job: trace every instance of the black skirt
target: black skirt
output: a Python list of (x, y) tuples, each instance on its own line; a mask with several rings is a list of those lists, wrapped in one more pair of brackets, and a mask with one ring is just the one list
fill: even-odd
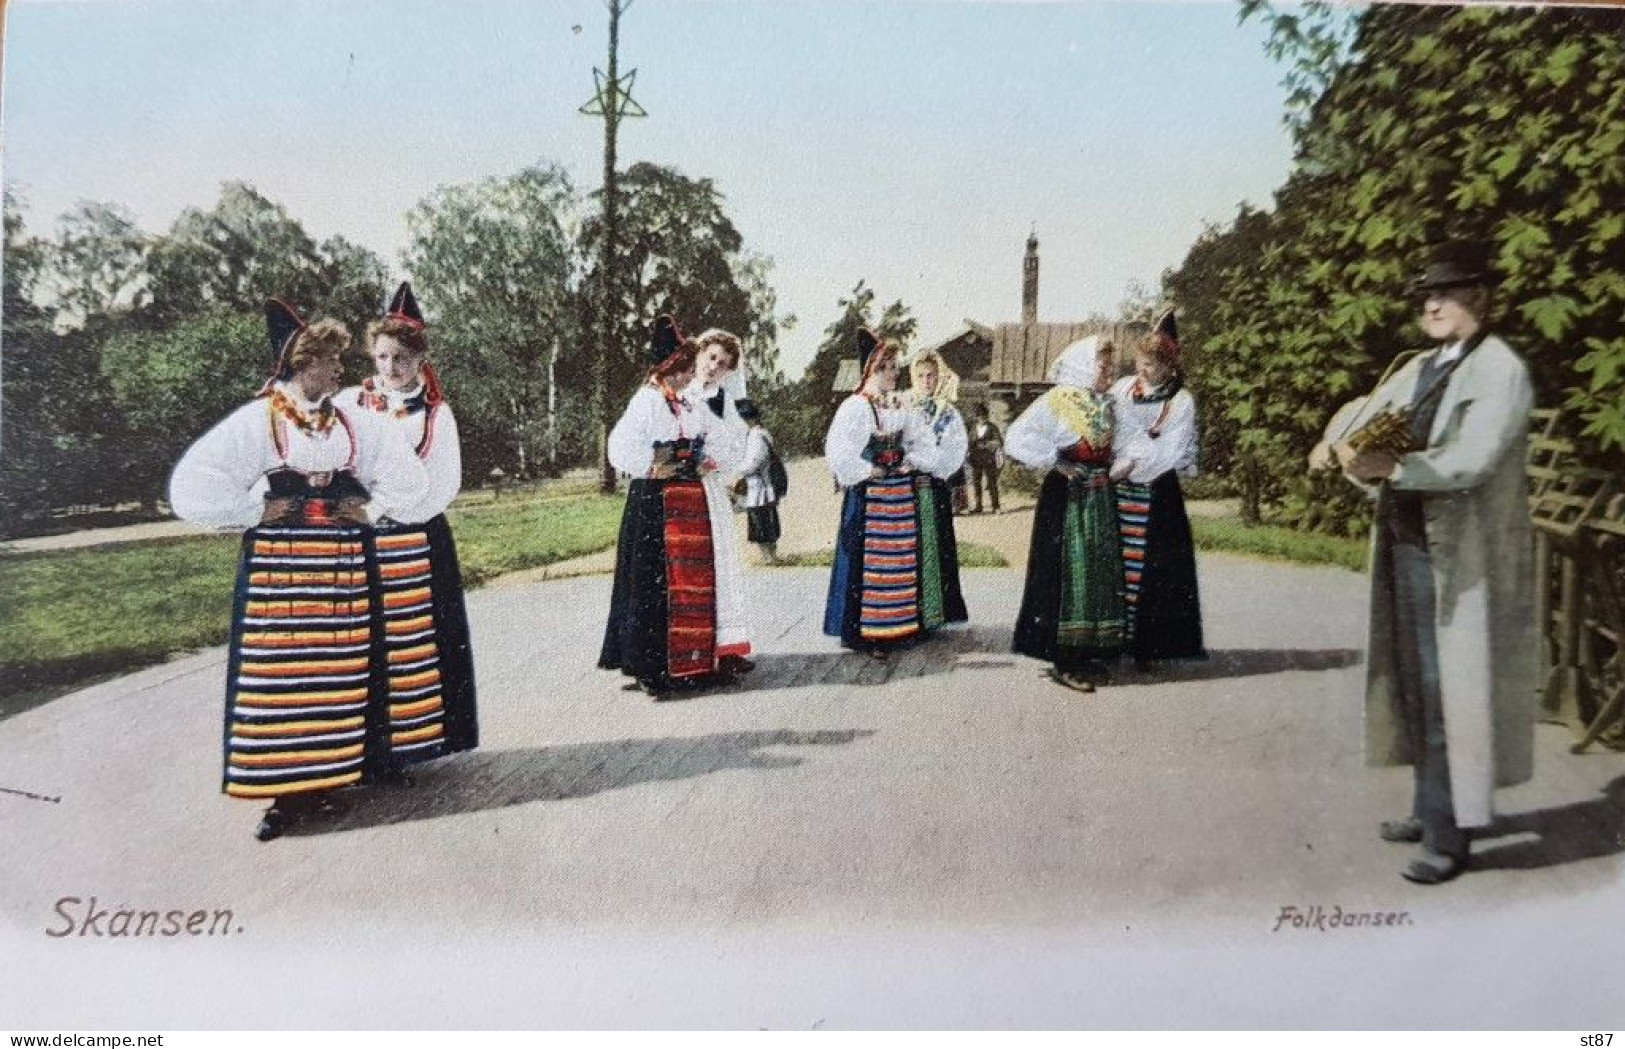
[(776, 502), (765, 505), (746, 509), (748, 541), (754, 543), (776, 543), (781, 535), (781, 526)]

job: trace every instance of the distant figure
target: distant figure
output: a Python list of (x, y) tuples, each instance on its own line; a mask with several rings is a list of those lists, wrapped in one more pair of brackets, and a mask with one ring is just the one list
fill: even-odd
[(1205, 658), (1194, 544), (1179, 479), (1196, 475), (1197, 433), (1196, 405), (1178, 366), (1179, 348), (1174, 314), (1169, 310), (1135, 348), (1135, 372), (1112, 386), (1116, 426), (1112, 478), (1117, 496), (1123, 547), (1127, 650), (1141, 670), (1155, 660)]
[(1116, 502), (1109, 479), (1114, 428), (1113, 400), (1109, 392), (1113, 376), (1114, 348), (1110, 341), (1092, 335), (1070, 345), (1055, 362), (1052, 378), (1056, 384), (1010, 425), (1006, 445), (1011, 456), (1031, 469), (1046, 472), (1034, 516), (1025, 586), (1012, 650), (1053, 663), (1051, 677), (1060, 685), (1082, 692), (1092, 692), (1122, 651), (1124, 639), (1123, 573)]
[(944, 622), (943, 593), (938, 561), (931, 555), (937, 534), (931, 473), (940, 455), (936, 438), (912, 404), (896, 395), (899, 367), (897, 349), (860, 329), (858, 343), (861, 378), (858, 390), (840, 405), (826, 435), (826, 461), (844, 495), (824, 619), (824, 633), (841, 638), (842, 645), (884, 660), (893, 648), (922, 638)]
[(915, 356), (910, 365), (912, 403), (937, 441), (939, 455), (937, 464), (931, 471), (932, 501), (937, 527), (936, 548), (943, 593), (943, 609), (946, 622), (967, 622), (968, 615), (961, 587), (954, 519), (952, 479), (956, 474), (962, 477), (967, 453), (967, 431), (962, 417), (955, 405), (958, 393), (959, 378), (936, 351), (928, 350)]
[(474, 671), (461, 574), (455, 543), (444, 513), (461, 488), (459, 429), (428, 356), (429, 344), (423, 316), (409, 284), (402, 282), (382, 316), (368, 326), (369, 351), (377, 373), (338, 395), (338, 403), (347, 411), (370, 415), (394, 429), (424, 464), (429, 476), (429, 493), (421, 502), (394, 515), (396, 524), (376, 529), (382, 598), (389, 606), (383, 635), (389, 658), (387, 709), (380, 718), (390, 734), (388, 778), (410, 782), (404, 768), (451, 752), (475, 748), (478, 741)]
[(372, 582), (379, 570), (373, 527), (422, 503), (430, 494), (427, 473), (410, 445), (376, 416), (335, 405), (350, 335), (337, 320), (319, 320), (307, 326), (287, 304), (272, 300), (266, 312), (275, 369), (259, 395), (198, 438), (177, 463), (169, 484), (169, 503), (182, 520), (216, 528), (245, 529), (228, 651), (223, 790), (232, 797), (270, 801), (255, 836), (271, 841), (302, 816), (331, 805), (331, 791), (381, 777), (389, 763), (388, 742), (369, 720), (385, 703), (386, 656), (376, 639), (386, 612)]
[(974, 505), (970, 512), (981, 513), (983, 509), (983, 489), (985, 483), (993, 513), (998, 513), (1000, 508), (999, 475), (1003, 465), (1004, 453), (1001, 431), (990, 421), (988, 405), (984, 402), (976, 405), (974, 412), (976, 420), (970, 432), (968, 458), (971, 470), (974, 495)]
[[(782, 477), (782, 461), (778, 459), (771, 433), (762, 425), (760, 408), (752, 401), (744, 398), (737, 403), (738, 415), (748, 426), (742, 473), (745, 486), (744, 504), (747, 521), (747, 540), (759, 546), (764, 564), (778, 564), (777, 545), (781, 535), (781, 525), (777, 505), (782, 496), (774, 482), (776, 472)], [(773, 467), (778, 462), (777, 472)]]
[(1527, 417), (1534, 398), (1525, 361), (1487, 327), (1493, 279), (1485, 250), (1473, 245), (1441, 246), (1414, 285), (1424, 296), (1420, 327), (1439, 347), (1410, 359), (1363, 401), (1344, 406), (1311, 456), (1311, 468), (1326, 469), (1334, 462), (1376, 497), (1367, 668), (1366, 740), (1368, 762), (1378, 765), (1413, 764), (1415, 775), (1411, 815), (1381, 823), (1378, 834), (1387, 841), (1420, 843), (1419, 851), (1400, 872), (1409, 881), (1433, 885), (1451, 880), (1468, 866), (1471, 830), (1492, 823), (1494, 787), (1522, 783), (1532, 776), (1537, 652), (1531, 536), (1524, 469)]

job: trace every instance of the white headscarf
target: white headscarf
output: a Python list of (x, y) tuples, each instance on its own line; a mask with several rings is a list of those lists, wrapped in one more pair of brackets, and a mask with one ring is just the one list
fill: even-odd
[(1084, 337), (1070, 344), (1053, 363), (1050, 370), (1050, 379), (1053, 383), (1084, 389), (1093, 389), (1098, 370), (1098, 357), (1103, 339), (1097, 334)]

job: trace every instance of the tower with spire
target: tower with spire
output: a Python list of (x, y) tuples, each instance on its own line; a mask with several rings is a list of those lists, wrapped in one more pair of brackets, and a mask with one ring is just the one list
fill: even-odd
[(1038, 320), (1038, 293), (1039, 271), (1038, 242), (1035, 226), (1026, 241), (1026, 250), (1023, 269), (1022, 320), (1023, 325), (1036, 325)]

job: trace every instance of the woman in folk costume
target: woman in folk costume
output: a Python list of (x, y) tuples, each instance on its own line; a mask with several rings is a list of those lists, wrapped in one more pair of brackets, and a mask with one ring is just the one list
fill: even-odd
[(937, 532), (939, 572), (942, 583), (944, 619), (948, 623), (967, 622), (968, 614), (961, 589), (954, 521), (954, 500), (953, 477), (962, 479), (969, 441), (963, 417), (956, 407), (959, 377), (936, 350), (926, 350), (916, 355), (910, 365), (911, 392), (914, 409), (921, 414), (938, 444), (939, 454), (937, 465), (930, 471)]
[(342, 325), (328, 319), (305, 326), (289, 306), (273, 301), (266, 307), (276, 371), (259, 396), (200, 437), (181, 458), (170, 480), (169, 499), (177, 517), (217, 528), (246, 529), (234, 601), (227, 681), (223, 790), (231, 796), (272, 801), (256, 833), (262, 841), (278, 836), (290, 820), (323, 804), (326, 792), (373, 778), (384, 770), (386, 758), (377, 702), (385, 686), (372, 523), (405, 511), (425, 498), (429, 485), (423, 465), (383, 423), (334, 404), (342, 374), (340, 355), (351, 339)]
[(1116, 428), (1112, 479), (1115, 483), (1123, 541), (1127, 650), (1141, 669), (1153, 660), (1205, 658), (1193, 539), (1178, 478), (1196, 475), (1197, 429), (1195, 399), (1183, 385), (1174, 313), (1169, 310), (1136, 347), (1135, 371), (1112, 386)]
[(390, 776), (404, 779), (403, 767), (451, 752), (475, 748), (478, 742), (473, 667), (462, 581), (454, 539), (444, 514), (461, 486), (460, 442), (456, 421), (428, 358), (429, 346), (422, 314), (408, 283), (401, 283), (383, 316), (368, 326), (369, 351), (377, 373), (340, 394), (337, 401), (348, 413), (369, 415), (393, 430), (425, 465), (430, 490), (417, 504), (392, 514), (393, 524), (376, 529), (388, 678), (387, 714)]
[(747, 540), (760, 548), (763, 564), (778, 564), (776, 548), (782, 532), (777, 506), (780, 496), (772, 481), (773, 437), (761, 422), (760, 409), (752, 400), (741, 398), (737, 406), (739, 417), (748, 427), (741, 471), (745, 485), (743, 501), (747, 518)]
[[(598, 665), (633, 676), (647, 693), (661, 699), (676, 688), (693, 686), (714, 678), (721, 669), (717, 648), (716, 567), (710, 513), (702, 477), (738, 463), (726, 460), (731, 442), (708, 408), (683, 395), (695, 375), (697, 351), (668, 315), (657, 319), (652, 343), (654, 366), (607, 438), (610, 463), (631, 479), (619, 537), (610, 612)], [(713, 458), (712, 437), (716, 431), (725, 462)]]
[(1114, 431), (1114, 407), (1111, 393), (1114, 359), (1113, 343), (1091, 335), (1068, 346), (1052, 367), (1054, 386), (1011, 425), (1005, 437), (1005, 452), (1032, 470), (1047, 472), (1035, 511), (1025, 587), (1012, 646), (1016, 652), (1052, 662), (1051, 678), (1069, 688), (1088, 693), (1122, 651), (1124, 639), (1123, 570), (1116, 499), (1109, 479)]
[[(722, 674), (744, 674), (753, 669), (744, 593), (743, 564), (737, 540), (728, 485), (722, 472), (714, 471), (701, 476), (710, 517), (715, 569), (716, 653)], [(722, 329), (708, 329), (692, 340), (696, 351), (695, 374), (685, 397), (711, 414), (708, 448), (711, 457), (728, 461), (742, 464), (748, 424), (739, 416), (738, 403), (746, 394), (740, 339)]]
[(937, 441), (921, 414), (895, 393), (899, 369), (898, 350), (861, 329), (857, 341), (862, 378), (858, 390), (840, 405), (827, 433), (825, 447), (827, 465), (845, 494), (825, 612), (824, 633), (840, 637), (843, 645), (884, 660), (892, 647), (918, 639), (944, 623), (943, 593), (937, 549), (935, 494), (930, 475), (941, 455)]

